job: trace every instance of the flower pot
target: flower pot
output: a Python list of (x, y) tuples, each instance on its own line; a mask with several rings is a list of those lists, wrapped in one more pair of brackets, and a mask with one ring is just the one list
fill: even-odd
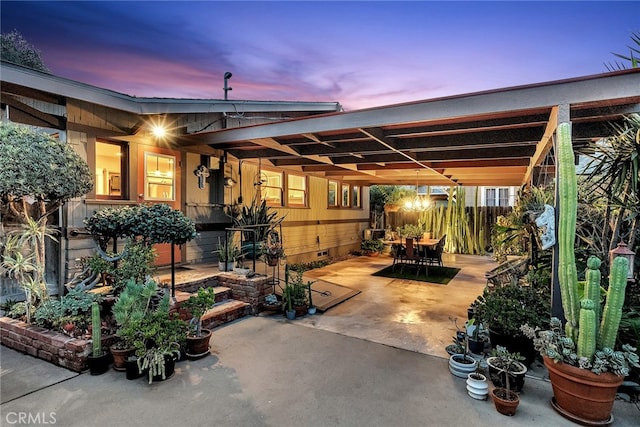
[(126, 379), (129, 380), (134, 380), (140, 378), (145, 372), (140, 372), (137, 361), (136, 357), (130, 357), (125, 361)]
[(488, 395), (489, 389), (487, 382), (487, 378), (482, 374), (474, 372), (467, 375), (466, 388), (469, 395), (471, 397), (478, 400), (486, 400)]
[(125, 363), (128, 357), (134, 354), (134, 348), (124, 349), (119, 349), (114, 346), (110, 346), (110, 351), (112, 355), (114, 364), (113, 368), (117, 371), (125, 371), (126, 369)]
[(537, 355), (537, 353), (534, 347), (532, 339), (530, 339), (524, 336), (511, 336), (498, 333), (490, 329), (489, 331), (491, 344), (494, 349), (498, 346), (505, 347), (508, 351), (513, 353), (518, 352), (526, 359), (521, 363), (524, 363), (526, 367), (530, 367)]
[(152, 376), (152, 382), (158, 382), (170, 379), (174, 375), (175, 369), (175, 358), (170, 355), (164, 355), (165, 365), (165, 378), (163, 378), (161, 374)]
[[(509, 372), (508, 376), (509, 380), (509, 389), (517, 393), (521, 391), (524, 385), (527, 368), (523, 363), (515, 361), (514, 364), (518, 368)], [(496, 357), (490, 357), (486, 359), (490, 378), (495, 387), (502, 388), (506, 387), (505, 380), (505, 373), (499, 368), (495, 364)]]
[(299, 305), (293, 304), (293, 308), (297, 317), (301, 317), (307, 314), (308, 308), (305, 304), (301, 304)]
[(377, 257), (379, 256), (379, 252), (375, 251), (365, 251), (365, 254), (369, 257)]
[(480, 340), (477, 341), (470, 338), (469, 337), (468, 343), (469, 347), (469, 351), (470, 351), (475, 354), (479, 354), (477, 355), (483, 354), (484, 350), (484, 341)]
[(296, 311), (294, 310), (287, 310), (286, 312), (286, 316), (288, 320), (294, 320), (296, 317)]
[(466, 355), (460, 354), (455, 354), (449, 357), (449, 369), (451, 373), (455, 376), (462, 378), (467, 378), (469, 374), (475, 372), (478, 364), (478, 361), (471, 357)]
[(212, 335), (212, 331), (208, 329), (201, 329), (201, 337), (191, 336), (187, 336), (187, 341), (186, 356), (192, 359), (196, 359), (200, 358), (209, 354), (209, 345), (210, 339)]
[(551, 403), (555, 410), (564, 417), (576, 423), (589, 426), (608, 425), (613, 421), (612, 410), (618, 387), (623, 383), (624, 377), (608, 372), (596, 374), (586, 369), (582, 369), (563, 363), (556, 363), (551, 359), (544, 357), (544, 363), (548, 370), (554, 396)]
[(492, 398), (497, 411), (503, 415), (512, 416), (515, 414), (517, 407), (519, 403), (519, 397), (516, 393), (512, 391), (508, 391), (503, 388), (494, 388), (492, 391)]
[(104, 352), (98, 356), (94, 356), (93, 353), (87, 357), (88, 366), (91, 375), (100, 375), (105, 373), (109, 370), (109, 366), (111, 361), (111, 354), (108, 352)]
[(309, 315), (313, 315), (317, 313), (316, 312), (317, 308), (314, 306), (308, 308), (308, 313)]
[(231, 261), (227, 262), (220, 262), (219, 260), (218, 265), (218, 267), (221, 272), (232, 272), (234, 268), (235, 262)]
[(275, 256), (267, 255), (266, 257), (267, 265), (273, 267), (277, 266), (279, 261), (279, 257)]

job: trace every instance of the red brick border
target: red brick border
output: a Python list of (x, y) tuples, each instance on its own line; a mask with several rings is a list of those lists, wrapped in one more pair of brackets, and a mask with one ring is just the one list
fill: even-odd
[[(76, 372), (80, 372), (87, 369), (87, 357), (92, 351), (90, 340), (72, 338), (63, 334), (28, 324), (22, 321), (6, 317), (0, 317), (0, 343), (5, 346), (66, 368)], [(103, 347), (113, 339), (106, 336), (103, 340)]]

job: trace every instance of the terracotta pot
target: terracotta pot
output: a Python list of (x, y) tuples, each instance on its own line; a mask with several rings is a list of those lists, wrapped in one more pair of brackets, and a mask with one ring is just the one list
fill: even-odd
[(574, 422), (585, 425), (608, 425), (612, 420), (611, 414), (618, 387), (622, 384), (624, 377), (609, 372), (598, 374), (563, 363), (556, 363), (551, 359), (544, 357), (544, 362), (549, 372), (549, 376), (554, 395), (552, 405), (562, 416)]
[(113, 357), (114, 367), (113, 365), (114, 370), (119, 371), (126, 371), (125, 363), (128, 357), (134, 354), (134, 348), (128, 349), (118, 349), (111, 345), (110, 350)]
[(377, 257), (379, 256), (379, 252), (375, 251), (365, 251), (365, 254), (369, 257)]
[(494, 388), (491, 393), (497, 411), (503, 415), (512, 416), (514, 415), (519, 404), (519, 396), (514, 392), (501, 388)]
[(205, 356), (209, 354), (209, 345), (210, 339), (212, 335), (212, 331), (207, 329), (201, 329), (201, 337), (191, 336), (187, 336), (187, 344), (186, 355), (190, 358), (199, 358)]

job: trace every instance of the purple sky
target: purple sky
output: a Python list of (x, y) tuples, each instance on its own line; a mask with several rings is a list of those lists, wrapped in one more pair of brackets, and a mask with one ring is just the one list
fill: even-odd
[(223, 99), (223, 74), (232, 71), (230, 99), (290, 101), (337, 101), (350, 110), (606, 72), (605, 64), (616, 60), (612, 52), (628, 54), (632, 31), (640, 31), (640, 2), (336, 2), (295, 1), (285, 2), (210, 1), (190, 2), (122, 1), (100, 2), (16, 2), (1, 0), (1, 32), (17, 30), (40, 51), (53, 74), (136, 96)]

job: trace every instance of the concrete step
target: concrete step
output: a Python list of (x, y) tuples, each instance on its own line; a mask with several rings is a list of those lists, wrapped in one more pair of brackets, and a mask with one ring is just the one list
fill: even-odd
[(204, 328), (211, 329), (221, 325), (238, 319), (252, 314), (252, 309), (250, 304), (245, 302), (228, 299), (219, 303), (218, 303), (204, 314), (202, 318), (202, 324)]

